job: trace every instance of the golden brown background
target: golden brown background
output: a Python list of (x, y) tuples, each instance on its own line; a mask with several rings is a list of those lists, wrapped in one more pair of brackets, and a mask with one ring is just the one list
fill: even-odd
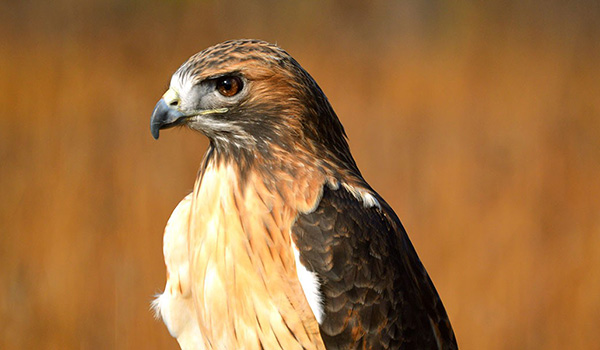
[(154, 105), (167, 86), (171, 73), (192, 53), (226, 39), (252, 37), (279, 43), (315, 77), (330, 99), (347, 130), (354, 155), (367, 180), (390, 202), (401, 218), (444, 301), (462, 349), (593, 349), (600, 343), (600, 4), (596, 1), (495, 1), (484, 3), (453, 1), (258, 1), (5, 1), (0, 3), (0, 349), (177, 349), (162, 322), (154, 320), (148, 306), (153, 294), (163, 289), (162, 229), (173, 207), (191, 189), (206, 143), (204, 137), (183, 129), (164, 132), (157, 143), (149, 134), (149, 118)]

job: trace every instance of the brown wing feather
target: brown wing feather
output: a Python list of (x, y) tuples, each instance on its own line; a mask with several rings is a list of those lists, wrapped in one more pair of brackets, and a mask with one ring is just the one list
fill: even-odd
[(325, 186), (322, 200), (315, 211), (300, 216), (293, 227), (293, 238), (300, 251), (300, 261), (311, 271), (316, 272), (322, 282), (321, 287), (325, 316), (320, 326), (321, 334), (327, 349), (457, 349), (455, 338), (442, 303), (431, 281), (394, 212), (380, 197), (376, 196), (381, 206), (366, 207), (352, 194), (342, 187), (335, 191)]

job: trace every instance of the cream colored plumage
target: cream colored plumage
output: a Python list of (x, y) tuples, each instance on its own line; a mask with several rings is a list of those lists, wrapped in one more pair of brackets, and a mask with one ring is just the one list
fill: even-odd
[(191, 205), (192, 194), (189, 194), (181, 201), (173, 212), (166, 225), (163, 240), (163, 251), (167, 272), (167, 280), (164, 292), (154, 301), (152, 305), (157, 317), (162, 318), (172, 336), (177, 339), (182, 349), (203, 349), (203, 341), (199, 332), (192, 293), (190, 277), (188, 245), (188, 239), (189, 217)]
[[(155, 306), (182, 349), (261, 349), (324, 349), (317, 323), (298, 280), (289, 230), (298, 210), (285, 204), (283, 200), (271, 194), (264, 185), (262, 179), (249, 177), (243, 194), (233, 165), (208, 164), (197, 180), (194, 191), (179, 204), (170, 218), (165, 231), (164, 250), (168, 278), (164, 294), (157, 299)], [(308, 200), (314, 204), (318, 198), (317, 192)], [(304, 210), (306, 200), (299, 202)]]

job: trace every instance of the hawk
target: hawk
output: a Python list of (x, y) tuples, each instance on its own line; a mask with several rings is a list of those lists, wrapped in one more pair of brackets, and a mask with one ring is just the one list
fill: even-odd
[(167, 270), (166, 290), (152, 304), (182, 349), (457, 349), (456, 340), (442, 302), (396, 214), (377, 192), (364, 180), (350, 152), (344, 129), (328, 100), (313, 78), (287, 52), (275, 45), (255, 40), (233, 40), (216, 45), (194, 55), (173, 74), (168, 89), (156, 105), (151, 118), (151, 134), (157, 139), (161, 129), (184, 125), (205, 135), (211, 141), (201, 164), (193, 190), (176, 208), (165, 227), (164, 253)]

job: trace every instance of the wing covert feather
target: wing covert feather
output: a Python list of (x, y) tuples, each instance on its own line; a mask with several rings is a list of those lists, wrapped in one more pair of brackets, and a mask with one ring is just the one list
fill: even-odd
[(325, 316), (320, 326), (321, 334), (327, 349), (457, 349), (453, 332), (440, 299), (426, 271), (420, 261), (403, 227), (393, 211), (382, 198), (373, 192), (380, 206), (365, 207), (354, 195), (341, 186), (337, 190), (325, 185), (321, 202), (313, 212), (299, 216), (292, 230), (294, 240), (300, 252), (300, 260), (308, 270), (316, 273), (320, 277)]

